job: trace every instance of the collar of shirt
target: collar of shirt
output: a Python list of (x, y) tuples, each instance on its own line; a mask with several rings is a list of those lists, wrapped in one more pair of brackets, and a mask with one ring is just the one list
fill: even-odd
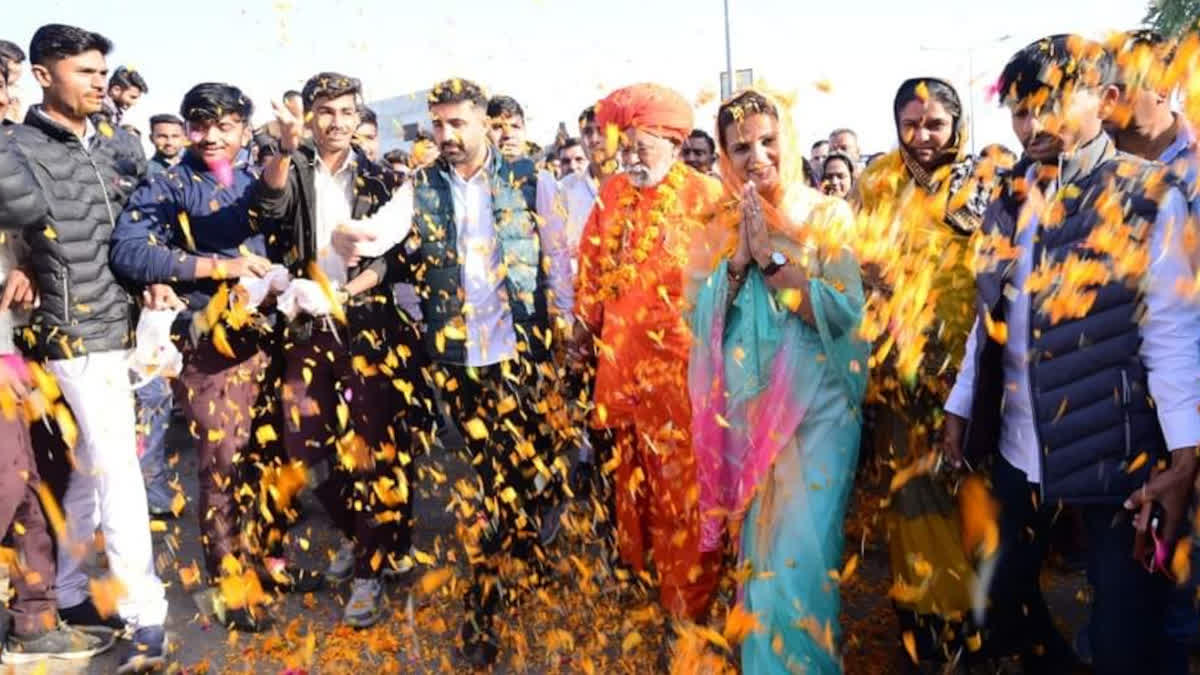
[(1195, 141), (1195, 135), (1187, 121), (1176, 114), (1175, 116), (1178, 126), (1178, 130), (1174, 140), (1163, 152), (1159, 157), (1157, 161), (1168, 164), (1174, 162), (1180, 155), (1191, 150)]
[(332, 171), (322, 158), (318, 152), (315, 156), (315, 170), (319, 173), (336, 178), (343, 177), (346, 173), (353, 174), (357, 166), (357, 161), (352, 150), (350, 151), (337, 169)]
[(594, 197), (599, 193), (599, 182), (587, 172), (583, 173), (572, 173), (563, 179), (560, 184), (567, 189), (574, 189), (577, 185), (583, 187)]
[(463, 178), (453, 166), (449, 166), (449, 178), (452, 183), (461, 186), (471, 183), (476, 183), (486, 179), (488, 169), (491, 163), (491, 149), (488, 147), (483, 161), (474, 174), (467, 178)]
[(1079, 148), (1071, 155), (1062, 157), (1060, 165), (1061, 170), (1057, 181), (1059, 186), (1067, 185), (1087, 176), (1107, 158), (1112, 154), (1114, 146), (1111, 140), (1106, 133), (1101, 132), (1098, 136)]
[(86, 148), (90, 148), (94, 139), (95, 139), (97, 132), (97, 128), (90, 118), (86, 118), (84, 134), (81, 140)]

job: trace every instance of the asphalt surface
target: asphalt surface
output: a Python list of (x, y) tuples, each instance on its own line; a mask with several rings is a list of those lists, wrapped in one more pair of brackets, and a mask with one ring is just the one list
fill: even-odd
[[(179, 569), (201, 561), (197, 516), (195, 456), (185, 430), (177, 424), (169, 442), (178, 455), (175, 467), (190, 500), (180, 519), (167, 521), (167, 531), (154, 533), (157, 562), (167, 588), (170, 611), (167, 628), (174, 644), (174, 673), (384, 673), (470, 672), (454, 646), (462, 608), (455, 580), (426, 593), (422, 585), (430, 569), (462, 569), (455, 543), (453, 514), (445, 509), (452, 484), (471, 469), (444, 449), (418, 460), (419, 488), (416, 495), (416, 547), (433, 555), (437, 560), (387, 587), (392, 617), (371, 631), (357, 632), (339, 625), (347, 588), (328, 588), (308, 596), (278, 597), (271, 609), (278, 626), (266, 635), (232, 635), (204, 619), (181, 582)], [(586, 672), (589, 667), (600, 673), (648, 673), (657, 671), (658, 641), (650, 608), (638, 599), (620, 598), (566, 572), (557, 595), (532, 599), (529, 606), (509, 610), (506, 621), (510, 631), (497, 673)], [(861, 541), (856, 531), (847, 540), (847, 554), (862, 553), (857, 579), (844, 590), (843, 624), (846, 631), (846, 666), (849, 673), (908, 672), (886, 594), (889, 583), (886, 545), (874, 534)], [(1052, 610), (1063, 619), (1063, 630), (1072, 632), (1086, 616), (1083, 575), (1050, 571), (1045, 579)], [(339, 538), (314, 500), (304, 497), (306, 519), (292, 532), (310, 543), (307, 552), (297, 550), (298, 562), (321, 569)], [(115, 672), (116, 654), (112, 651), (85, 663), (52, 663), (48, 666), (0, 667), (0, 673), (15, 675), (49, 675)], [(563, 536), (550, 551), (561, 563), (574, 553), (586, 560), (589, 544)], [(873, 496), (859, 495), (854, 507), (871, 503)], [(585, 594), (593, 594), (585, 605), (577, 601)]]

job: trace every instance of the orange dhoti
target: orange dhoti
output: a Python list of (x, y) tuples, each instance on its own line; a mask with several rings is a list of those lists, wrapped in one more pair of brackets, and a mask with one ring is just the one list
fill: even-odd
[[(707, 612), (718, 578), (720, 558), (717, 552), (701, 552), (699, 548), (699, 493), (691, 444), (690, 414), (661, 415), (676, 406), (660, 406), (656, 400), (634, 424), (614, 428), (614, 451), (619, 463), (616, 470), (616, 501), (618, 550), (622, 560), (639, 572), (644, 568), (648, 549), (659, 578), (661, 603), (672, 616), (700, 620)], [(687, 406), (685, 391), (682, 405)]]

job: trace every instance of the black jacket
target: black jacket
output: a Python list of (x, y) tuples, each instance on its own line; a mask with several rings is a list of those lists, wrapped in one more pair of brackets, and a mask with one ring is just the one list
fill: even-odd
[[(295, 276), (308, 277), (307, 266), (318, 259), (315, 228), (316, 214), (316, 199), (314, 183), (316, 152), (309, 144), (293, 152), (287, 181), (283, 189), (275, 190), (259, 180), (254, 195), (253, 206), (259, 218), (280, 222), (281, 240), (267, 242), (272, 246), (283, 250), (285, 264)], [(394, 172), (371, 161), (355, 147), (349, 160), (355, 162), (354, 197), (351, 217), (355, 220), (369, 217), (390, 200), (393, 192), (403, 183)]]
[(0, 128), (0, 229), (11, 230), (42, 223), (48, 212), (48, 206), (32, 174), (27, 160), (12, 141), (10, 136), (15, 125), (5, 124)]
[(109, 241), (123, 204), (145, 172), (145, 157), (137, 140), (125, 131), (100, 121), (86, 148), (81, 138), (48, 117), (38, 105), (29, 110), (24, 125), (15, 125), (11, 138), (27, 159), (50, 212), (46, 222), (26, 228), (25, 237), (30, 248), (31, 264), (41, 303), (34, 313), (29, 348), (44, 359), (72, 358), (86, 353), (132, 348), (132, 298), (115, 278), (109, 266)]

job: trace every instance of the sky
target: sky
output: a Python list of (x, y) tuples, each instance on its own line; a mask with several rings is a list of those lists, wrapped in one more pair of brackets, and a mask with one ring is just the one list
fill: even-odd
[[(524, 105), (531, 140), (548, 144), (560, 120), (573, 132), (579, 111), (620, 86), (648, 80), (670, 86), (697, 104), (696, 126), (713, 132), (720, 74), (726, 68), (723, 0), (267, 0), (211, 0), (204, 2), (41, 0), (7, 3), (0, 35), (26, 48), (35, 29), (45, 23), (69, 23), (102, 33), (115, 42), (109, 69), (123, 63), (142, 72), (151, 90), (127, 117), (144, 131), (150, 115), (176, 111), (189, 86), (205, 81), (224, 81), (241, 87), (256, 103), (255, 123), (271, 119), (270, 101), (319, 71), (338, 71), (363, 79), (367, 101), (407, 94), (452, 76), (474, 79), (492, 93), (510, 94)], [(1039, 36), (1071, 31), (1094, 37), (1140, 25), (1146, 6), (1145, 0), (1007, 0), (998, 3), (967, 0), (729, 0), (733, 69), (753, 68), (755, 78), (796, 97), (795, 123), (804, 140), (813, 141), (839, 126), (857, 130), (864, 152), (890, 150), (896, 143), (890, 108), (896, 86), (910, 76), (937, 76), (955, 83), (973, 116), (973, 136), (979, 147), (993, 141), (1016, 147), (1006, 113), (984, 95), (1012, 53)], [(20, 87), (26, 103), (41, 99), (36, 84), (27, 71)]]

